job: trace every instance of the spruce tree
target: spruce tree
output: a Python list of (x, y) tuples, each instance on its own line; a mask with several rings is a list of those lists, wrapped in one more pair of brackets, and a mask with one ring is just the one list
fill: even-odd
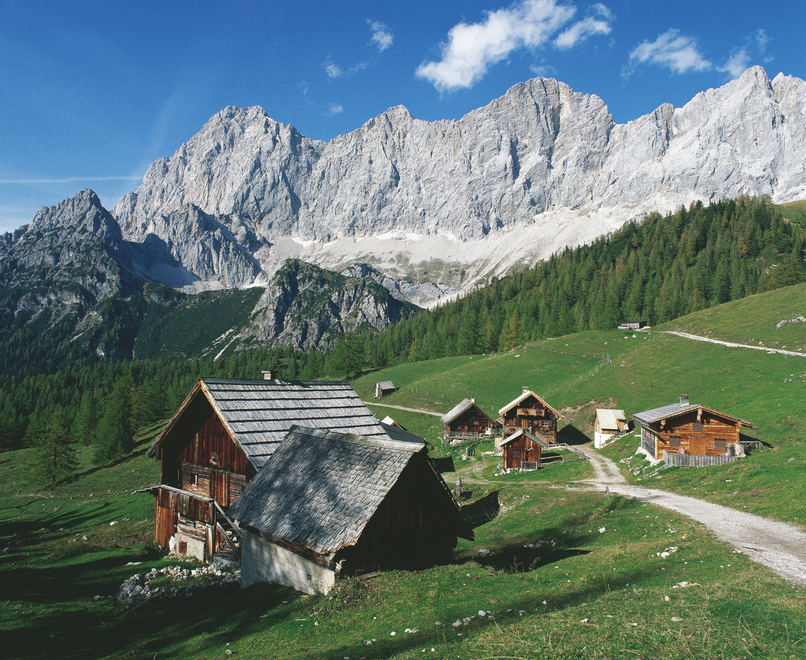
[(114, 460), (122, 457), (131, 452), (134, 446), (134, 431), (132, 419), (132, 381), (130, 375), (126, 374), (115, 381), (112, 391), (107, 399), (104, 414), (99, 423), (95, 433), (94, 461), (99, 464), (109, 460)]

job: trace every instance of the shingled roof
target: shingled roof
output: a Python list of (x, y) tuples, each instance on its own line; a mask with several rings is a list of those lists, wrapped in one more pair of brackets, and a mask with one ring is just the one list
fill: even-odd
[(509, 410), (519, 404), (530, 396), (532, 396), (542, 403), (545, 407), (549, 409), (559, 418), (563, 416), (559, 412), (538, 395), (530, 390), (524, 390), (520, 396), (503, 407), (499, 411), (499, 415), (502, 415)]
[(465, 398), (458, 404), (441, 418), (442, 424), (449, 424), (461, 415), (473, 407), (477, 407), (473, 400)]
[(743, 426), (752, 427), (751, 423), (747, 421), (719, 411), (714, 410), (700, 404), (683, 404), (675, 403), (634, 414), (633, 418), (640, 426), (644, 426), (667, 419), (685, 414), (689, 412), (701, 409), (715, 415), (738, 422)]
[[(309, 549), (321, 555), (331, 555), (344, 547), (356, 544), (369, 521), (414, 456), (426, 450), (422, 444), (293, 427), (268, 463), (248, 485), (229, 512), (231, 517), (272, 539)], [(461, 514), (454, 502), (457, 520), (461, 520)], [(446, 488), (446, 497), (451, 498)]]
[(147, 456), (156, 456), (163, 443), (181, 428), (183, 415), (203, 417), (208, 406), (213, 409), (236, 442), (256, 469), (261, 469), (293, 425), (317, 429), (329, 429), (374, 438), (385, 439), (389, 436), (348, 383), (340, 381), (298, 381), (252, 380), (206, 378), (200, 380), (194, 389), (147, 452)]

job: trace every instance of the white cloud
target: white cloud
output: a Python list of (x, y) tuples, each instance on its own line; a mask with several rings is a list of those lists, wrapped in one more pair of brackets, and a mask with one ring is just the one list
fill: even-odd
[(750, 64), (750, 56), (745, 48), (742, 48), (733, 52), (725, 64), (717, 69), (720, 71), (726, 73), (732, 78), (736, 78), (746, 71)]
[(394, 38), (390, 30), (384, 23), (367, 20), (373, 33), (372, 35), (371, 42), (382, 52), (392, 46)]
[(609, 34), (611, 31), (610, 21), (612, 20), (612, 15), (609, 9), (600, 3), (591, 7), (596, 14), (587, 17), (581, 21), (576, 23), (564, 31), (556, 38), (554, 43), (558, 48), (567, 49), (575, 46), (589, 37), (600, 34)]
[[(472, 87), (486, 74), (488, 67), (506, 58), (514, 51), (521, 48), (533, 49), (548, 44), (557, 32), (569, 23), (576, 12), (576, 8), (570, 5), (558, 4), (556, 0), (523, 0), (510, 8), (489, 12), (484, 21), (475, 24), (459, 23), (449, 30), (447, 42), (442, 45), (441, 60), (424, 63), (417, 68), (415, 76), (428, 80), (441, 92), (445, 92)], [(593, 8), (599, 18), (590, 17), (567, 29), (558, 39), (559, 47), (568, 47), (593, 34), (608, 33), (610, 13), (604, 5), (596, 4)]]
[(327, 62), (325, 65), (325, 70), (329, 78), (338, 78), (343, 75), (343, 71), (340, 66), (332, 62)]
[(327, 116), (334, 116), (340, 114), (344, 112), (344, 107), (339, 104), (332, 103), (324, 114)]
[(695, 39), (682, 35), (675, 29), (671, 29), (661, 35), (653, 42), (643, 41), (630, 52), (630, 72), (638, 64), (650, 63), (666, 67), (679, 74), (691, 71), (704, 71), (712, 68), (712, 64), (700, 54), (698, 45)]

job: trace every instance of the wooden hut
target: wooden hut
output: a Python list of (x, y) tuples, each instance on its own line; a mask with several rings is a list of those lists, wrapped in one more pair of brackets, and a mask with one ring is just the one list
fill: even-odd
[(422, 444), (293, 427), (269, 461), (229, 511), (243, 531), (242, 543), (241, 576), (243, 587), (261, 581), (277, 582), (307, 593), (326, 593), (333, 587), (337, 575), (349, 575), (389, 568), (415, 568), (450, 559), (458, 537), (473, 539), (473, 535), (452, 495), (428, 457)]
[(497, 444), (499, 448), (506, 438), (522, 429), (539, 438), (549, 444), (556, 442), (557, 426), (557, 421), (561, 414), (536, 394), (527, 388), (523, 388), (523, 392), (519, 397), (500, 409), (503, 426), (502, 438)]
[(466, 398), (441, 418), (444, 428), (444, 439), (446, 443), (455, 440), (473, 439), (482, 436), (491, 436), (498, 424), (476, 404), (474, 399)]
[(381, 381), (375, 383), (375, 398), (379, 399), (396, 391), (396, 387), (392, 381)]
[(502, 441), (500, 445), (503, 453), (503, 469), (522, 468), (536, 469), (540, 463), (543, 449), (549, 447), (550, 443), (526, 430), (521, 428)]
[(629, 430), (626, 416), (623, 410), (615, 409), (596, 409), (594, 419), (594, 444), (595, 448), (601, 448), (606, 444), (607, 440), (616, 435), (625, 433)]
[(387, 433), (346, 382), (210, 379), (201, 379), (147, 452), (148, 456), (159, 459), (161, 464), (160, 485), (147, 489), (155, 498), (155, 539), (159, 545), (175, 552), (208, 560), (226, 546), (231, 524), (226, 517), (226, 509), (236, 501), (247, 484), (265, 464), (291, 427), (296, 424), (360, 434), (371, 437), (388, 438)]
[(740, 442), (740, 432), (742, 427), (752, 427), (750, 422), (712, 409), (702, 405), (689, 403), (688, 397), (681, 397), (679, 403), (669, 405), (641, 412), (632, 416), (641, 429), (641, 445), (652, 458), (669, 460), (669, 456), (682, 455), (711, 458), (716, 460), (699, 460), (692, 464), (700, 465), (725, 462), (720, 457), (732, 457), (742, 453)]

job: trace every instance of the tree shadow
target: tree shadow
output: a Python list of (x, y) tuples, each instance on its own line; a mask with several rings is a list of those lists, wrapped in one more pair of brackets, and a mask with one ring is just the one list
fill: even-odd
[(465, 505), (460, 508), (463, 516), (470, 526), (474, 529), (495, 519), (500, 512), (499, 491), (496, 490), (470, 504)]

